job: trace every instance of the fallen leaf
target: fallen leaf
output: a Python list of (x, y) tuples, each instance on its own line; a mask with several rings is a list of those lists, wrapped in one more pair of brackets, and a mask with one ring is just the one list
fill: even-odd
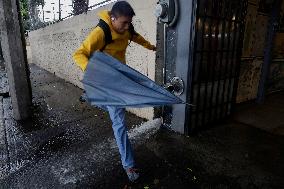
[(192, 169), (191, 168), (187, 168), (187, 171), (188, 169), (191, 173), (192, 171)]

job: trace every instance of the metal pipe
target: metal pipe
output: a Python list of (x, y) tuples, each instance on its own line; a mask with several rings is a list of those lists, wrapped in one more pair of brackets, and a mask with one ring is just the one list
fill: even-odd
[(275, 30), (275, 24), (277, 23), (278, 17), (279, 17), (281, 8), (282, 0), (276, 0), (273, 6), (270, 19), (266, 43), (267, 44), (266, 49), (264, 55), (264, 62), (262, 67), (261, 76), (259, 83), (258, 93), (257, 98), (257, 103), (263, 103), (265, 98), (266, 85), (268, 76), (269, 74), (270, 64), (271, 66), (272, 52), (273, 44), (276, 31)]
[[(163, 72), (162, 70), (163, 77), (163, 81), (162, 82), (164, 86), (166, 82), (166, 52), (167, 42), (166, 44), (167, 40), (167, 25), (165, 24), (163, 24), (164, 28), (163, 29)], [(165, 110), (166, 112), (166, 107), (164, 106), (163, 105), (161, 109), (162, 111), (162, 117), (166, 117), (165, 116), (164, 114), (166, 113)], [(162, 123), (165, 127), (166, 126), (165, 124), (165, 120), (163, 119), (162, 118)]]
[(163, 43), (164, 47), (163, 45), (163, 55), (164, 53), (163, 62), (164, 66), (163, 67), (163, 84), (167, 83), (166, 82), (166, 55), (167, 51), (166, 53), (167, 49), (167, 24), (164, 24), (164, 29), (163, 33), (164, 31), (163, 36), (164, 34), (163, 38), (164, 37), (163, 41), (164, 39)]

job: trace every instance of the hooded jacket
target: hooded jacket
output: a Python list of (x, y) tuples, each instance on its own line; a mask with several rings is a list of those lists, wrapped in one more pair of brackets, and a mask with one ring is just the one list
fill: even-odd
[[(79, 48), (77, 49), (73, 55), (73, 59), (80, 68), (85, 71), (90, 57), (92, 53), (99, 50), (103, 48), (105, 44), (105, 36), (103, 29), (99, 27), (95, 27), (83, 42)], [(98, 16), (108, 24), (110, 28), (113, 42), (109, 44), (105, 47), (104, 52), (124, 63), (126, 62), (125, 58), (126, 50), (129, 41), (132, 35), (128, 31), (122, 34), (117, 33), (113, 28), (111, 22), (110, 17), (110, 13), (106, 10), (99, 12)], [(137, 43), (150, 50), (152, 50), (156, 47), (152, 45), (139, 34), (137, 32), (137, 35), (133, 35), (132, 41)]]

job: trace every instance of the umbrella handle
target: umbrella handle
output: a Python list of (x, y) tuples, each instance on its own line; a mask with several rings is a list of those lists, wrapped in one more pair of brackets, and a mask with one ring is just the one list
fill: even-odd
[(184, 102), (183, 103), (189, 106), (195, 107), (196, 105)]

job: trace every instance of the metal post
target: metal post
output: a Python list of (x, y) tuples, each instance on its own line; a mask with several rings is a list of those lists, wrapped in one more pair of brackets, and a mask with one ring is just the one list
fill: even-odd
[(277, 22), (279, 17), (281, 8), (282, 0), (275, 0), (272, 10), (270, 20), (268, 27), (269, 27), (268, 30), (266, 42), (266, 48), (264, 54), (264, 60), (262, 68), (261, 77), (259, 83), (258, 93), (257, 98), (257, 103), (263, 103), (265, 98), (266, 86), (267, 81), (269, 73), (270, 66), (272, 58), (272, 51), (276, 29)]
[(42, 5), (43, 18), (43, 22), (45, 22), (44, 11), (44, 5)]
[[(190, 85), (192, 78), (191, 79), (192, 73), (191, 73), (193, 62), (193, 53), (195, 33), (195, 12), (197, 2), (196, 0), (190, 1), (190, 3), (186, 0), (179, 0), (179, 19), (175, 28), (175, 33), (178, 37), (175, 45), (176, 49), (176, 55), (174, 60), (177, 64), (175, 66), (175, 76), (179, 77), (184, 80), (184, 86), (188, 89), (179, 97), (186, 102), (191, 90)], [(182, 133), (188, 133), (186, 125), (188, 117), (188, 108), (190, 108), (185, 105), (182, 104), (178, 105), (172, 105), (172, 117), (171, 128), (176, 131)], [(169, 52), (164, 56), (169, 56)]]
[(61, 4), (60, 0), (58, 0), (59, 2), (59, 12), (58, 10), (59, 14), (59, 20), (61, 20)]
[[(55, 6), (53, 2), (53, 7), (52, 6), (53, 14), (54, 17), (53, 18), (53, 21), (55, 21), (55, 7), (54, 6)], [(51, 2), (51, 4), (52, 4), (52, 3)]]

